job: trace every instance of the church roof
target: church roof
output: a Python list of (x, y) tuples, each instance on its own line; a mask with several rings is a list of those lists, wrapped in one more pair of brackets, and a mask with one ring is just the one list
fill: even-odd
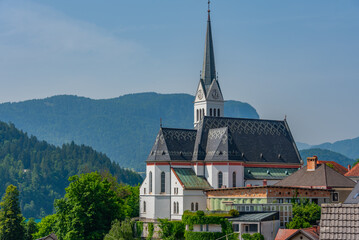
[(193, 169), (191, 168), (172, 168), (174, 172), (184, 189), (191, 190), (199, 190), (210, 189), (211, 187), (208, 182), (204, 179), (204, 177), (197, 176)]
[(296, 164), (301, 164), (300, 157), (288, 126), (285, 121), (262, 120), (254, 119), (235, 118), (209, 117), (205, 116), (203, 120), (201, 121), (197, 130), (161, 128), (157, 136), (147, 161), (172, 161), (181, 160), (228, 161), (228, 160), (259, 163)]
[(265, 180), (263, 179), (272, 180), (280, 180), (285, 178), (292, 174), (298, 170), (297, 168), (273, 168), (253, 167), (245, 167), (244, 170), (244, 178), (247, 180)]

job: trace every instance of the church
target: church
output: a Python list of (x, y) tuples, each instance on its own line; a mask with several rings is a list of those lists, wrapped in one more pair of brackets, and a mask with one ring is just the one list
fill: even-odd
[(210, 14), (208, 9), (208, 15), (203, 67), (197, 89), (194, 102), (194, 129), (160, 128), (146, 162), (146, 176), (140, 188), (140, 217), (144, 219), (152, 219), (165, 218), (173, 220), (181, 219), (183, 212), (187, 210), (194, 211), (208, 209), (205, 190), (211, 189), (230, 188), (253, 186), (273, 185), (296, 171), (302, 166), (302, 161), (289, 127), (286, 121), (237, 118), (228, 118), (224, 116), (224, 99), (216, 73)]

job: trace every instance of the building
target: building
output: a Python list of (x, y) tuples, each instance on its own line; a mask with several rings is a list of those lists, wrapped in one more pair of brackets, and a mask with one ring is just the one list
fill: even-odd
[(359, 183), (357, 183), (354, 188), (351, 192), (347, 198), (344, 202), (346, 204), (359, 204)]
[(320, 239), (323, 240), (343, 239), (348, 240), (357, 240), (359, 235), (359, 204), (323, 204), (321, 209), (320, 232)]
[(319, 227), (310, 227), (312, 228), (296, 229), (279, 229), (279, 230), (276, 236), (275, 240), (319, 240)]
[(194, 102), (194, 129), (178, 129), (161, 127), (146, 162), (146, 176), (140, 188), (140, 217), (144, 219), (155, 219), (159, 218), (180, 219), (185, 210), (205, 210), (207, 206), (207, 197), (204, 191), (210, 189), (218, 189), (231, 187), (243, 187), (247, 185), (261, 185), (265, 179), (268, 185), (274, 184), (298, 170), (302, 164), (300, 156), (286, 120), (282, 121), (235, 118), (227, 118), (223, 116), (224, 111), (224, 99), (216, 73), (210, 15), (208, 11), (208, 16), (203, 67)]
[(318, 164), (325, 164), (332, 168), (341, 174), (344, 175), (349, 171), (350, 167), (350, 165), (348, 165), (348, 168), (346, 168), (338, 163), (334, 161), (322, 161), (318, 160)]
[(326, 164), (318, 164), (318, 160), (316, 156), (312, 157), (307, 157), (307, 166), (304, 167), (286, 178), (275, 184), (275, 186), (282, 186), (303, 187), (319, 189), (331, 189), (333, 190), (331, 198), (331, 202), (344, 202), (354, 187), (355, 186), (355, 182), (339, 173), (330, 167)]
[(351, 179), (356, 182), (358, 182), (359, 178), (359, 164), (357, 164), (351, 168), (346, 174), (345, 172), (345, 176)]

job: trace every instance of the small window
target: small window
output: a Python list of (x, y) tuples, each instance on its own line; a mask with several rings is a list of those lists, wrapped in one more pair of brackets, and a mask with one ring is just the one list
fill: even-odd
[(191, 211), (194, 211), (194, 203), (192, 201), (191, 206)]
[(197, 109), (196, 113), (197, 111), (197, 116), (196, 114), (197, 118), (197, 121), (199, 121), (199, 110)]
[(146, 188), (144, 188), (144, 194), (146, 194)]
[(217, 113), (218, 117), (220, 117), (220, 110), (219, 108)]
[(205, 115), (204, 109), (203, 108), (202, 111), (202, 119)]
[(150, 170), (149, 175), (149, 192), (152, 193), (152, 173)]
[(212, 108), (210, 108), (210, 116), (212, 116)]
[(176, 202), (174, 202), (173, 205), (173, 213), (176, 214), (177, 213), (176, 210), (177, 209), (176, 206)]
[(201, 233), (203, 230), (203, 225), (201, 223), (200, 228)]
[(195, 211), (198, 211), (198, 202), (196, 202), (195, 207)]
[(146, 213), (146, 201), (144, 201), (143, 204), (143, 212)]
[(258, 232), (258, 225), (256, 224), (249, 224), (249, 231), (252, 232)]
[(179, 212), (179, 202), (177, 202), (177, 206), (176, 209), (178, 215)]
[(218, 174), (218, 188), (221, 188), (223, 185), (223, 174), (224, 173), (220, 172)]
[(334, 202), (340, 201), (339, 200), (339, 193), (338, 192), (334, 192), (332, 196), (333, 203)]
[(233, 231), (235, 232), (239, 232), (239, 224), (233, 224)]
[(165, 193), (165, 172), (162, 172), (161, 175), (161, 193)]
[(212, 109), (214, 110), (214, 118), (216, 115), (216, 109)]
[(236, 187), (236, 172), (233, 172), (232, 177), (232, 186), (235, 187)]

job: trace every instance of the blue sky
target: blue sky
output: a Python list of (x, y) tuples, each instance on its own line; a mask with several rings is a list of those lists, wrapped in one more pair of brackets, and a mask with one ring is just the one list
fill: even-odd
[[(29, 0), (25, 1), (9, 0), (0, 0), (0, 102), (19, 101), (36, 98), (42, 98), (58, 94), (74, 94), (98, 99), (116, 97), (127, 93), (153, 91), (163, 93), (185, 93), (194, 94), (202, 65), (207, 8), (207, 0), (166, 1), (162, 0), (117, 0), (97, 1), (83, 0), (69, 1)], [(350, 138), (359, 137), (358, 117), (359, 119), (359, 1), (309, 0), (294, 1), (276, 0), (234, 0), (220, 1), (212, 1), (212, 23), (217, 70), (225, 99), (248, 102), (255, 107), (263, 119), (282, 119), (286, 115), (296, 141), (313, 144)]]

